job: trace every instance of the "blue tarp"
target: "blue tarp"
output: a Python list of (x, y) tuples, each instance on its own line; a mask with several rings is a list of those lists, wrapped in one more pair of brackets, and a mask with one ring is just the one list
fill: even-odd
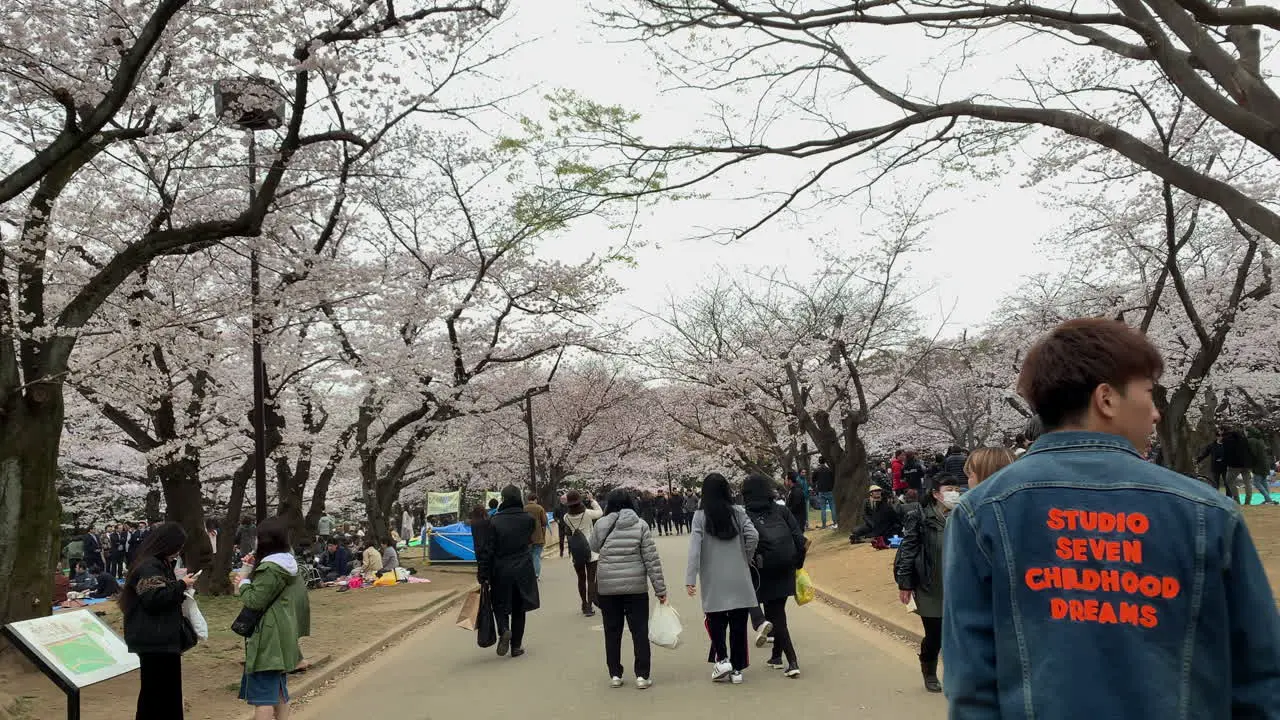
[(453, 561), (476, 562), (473, 538), (470, 527), (464, 522), (433, 529), (430, 539), (429, 552), (429, 560), (434, 561)]

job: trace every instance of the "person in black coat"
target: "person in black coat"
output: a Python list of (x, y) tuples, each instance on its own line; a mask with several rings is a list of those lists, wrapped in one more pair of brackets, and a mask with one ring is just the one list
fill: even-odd
[(106, 559), (99, 536), (91, 525), (88, 530), (82, 537), (84, 548), (84, 559), (87, 565), (91, 566), (95, 564), (106, 565)]
[(1228, 495), (1234, 498), (1238, 492), (1239, 496), (1237, 500), (1242, 505), (1247, 504), (1251, 486), (1252, 453), (1249, 447), (1247, 438), (1240, 430), (1228, 427), (1223, 436), (1222, 443), (1227, 470), (1224, 477), (1224, 483)]
[(960, 447), (953, 445), (948, 450), (942, 464), (942, 471), (954, 477), (965, 477), (964, 467), (968, 457), (967, 453)]
[(129, 533), (125, 525), (119, 524), (109, 536), (108, 561), (106, 568), (113, 578), (122, 577), (126, 566)]
[[(759, 580), (756, 595), (758, 602), (763, 605), (764, 616), (770, 630), (760, 636), (771, 635), (775, 640), (768, 666), (782, 669), (784, 655), (786, 660), (785, 675), (791, 679), (800, 675), (796, 653), (789, 632), (785, 608), (787, 598), (794, 597), (796, 590), (796, 571), (803, 567), (805, 559), (805, 540), (802, 528), (789, 510), (775, 503), (773, 481), (760, 475), (750, 475), (743, 483), (743, 495), (746, 513), (761, 534), (753, 569)], [(769, 565), (776, 549), (768, 546), (771, 540), (767, 527), (784, 527), (778, 523), (785, 523), (787, 539), (794, 547), (780, 551), (793, 559), (785, 565)]]
[(797, 481), (794, 475), (788, 475), (785, 481), (786, 493), (784, 502), (786, 507), (790, 512), (797, 523), (803, 528), (808, 513), (808, 509), (803, 490)]
[(188, 575), (181, 581), (176, 579), (173, 565), (185, 546), (186, 533), (177, 522), (165, 522), (152, 529), (138, 551), (134, 564), (130, 568), (119, 602), (124, 618), (124, 638), (130, 652), (138, 655), (140, 664), (139, 675), (140, 685), (136, 714), (136, 720), (183, 717), (181, 654), (195, 645), (196, 637), (181, 612), (185, 591), (196, 583), (194, 576)]
[(869, 491), (869, 495), (862, 525), (852, 531), (850, 535), (850, 544), (857, 544), (868, 538), (883, 537), (887, 538), (900, 532), (902, 523), (894, 504), (885, 498), (885, 491), (880, 487), (872, 485)]
[(1217, 434), (1215, 441), (1208, 444), (1196, 458), (1197, 464), (1207, 458), (1210, 458), (1210, 472), (1212, 483), (1218, 490), (1222, 489), (1227, 469), (1223, 432), (1220, 430)]
[(489, 586), (499, 638), (497, 645), (497, 655), (504, 656), (510, 651), (512, 658), (524, 655), (523, 640), (527, 612), (538, 609), (540, 605), (539, 592), (530, 551), (530, 540), (537, 524), (531, 515), (525, 511), (522, 493), (515, 486), (508, 486), (502, 490), (502, 500), (497, 512), (489, 520), (491, 527), (487, 533), (488, 537), (477, 544), (478, 579)]

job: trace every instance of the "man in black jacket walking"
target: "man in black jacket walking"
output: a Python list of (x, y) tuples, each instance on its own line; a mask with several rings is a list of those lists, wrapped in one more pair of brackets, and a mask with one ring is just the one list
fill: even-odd
[[(1212, 483), (1217, 489), (1221, 490), (1223, 486), (1227, 469), (1225, 450), (1223, 442), (1223, 432), (1219, 429), (1215, 441), (1208, 444), (1196, 458), (1197, 463), (1201, 462), (1206, 458), (1210, 458), (1210, 472)], [(1229, 489), (1227, 495), (1231, 494)]]

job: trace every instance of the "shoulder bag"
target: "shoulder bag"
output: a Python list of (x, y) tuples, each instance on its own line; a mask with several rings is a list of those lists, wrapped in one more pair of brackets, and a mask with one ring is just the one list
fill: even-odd
[(280, 597), (287, 588), (288, 582), (281, 589), (263, 609), (259, 610), (243, 607), (231, 625), (231, 630), (242, 637), (249, 638), (254, 634), (263, 617), (270, 608)]

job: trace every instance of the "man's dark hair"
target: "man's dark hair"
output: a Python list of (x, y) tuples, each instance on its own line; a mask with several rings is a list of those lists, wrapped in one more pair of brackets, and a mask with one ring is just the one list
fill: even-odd
[(1163, 362), (1159, 353), (1143, 334), (1120, 321), (1102, 318), (1068, 320), (1038, 340), (1026, 355), (1016, 388), (1038, 415), (1046, 428), (1057, 428), (1071, 421), (1080, 419), (1087, 410), (1094, 390), (1104, 382), (1121, 391), (1128, 382), (1139, 379), (1157, 380), (1163, 372)]
[(499, 503), (498, 499), (490, 499), (488, 502), (488, 509), (494, 509), (498, 507)]

